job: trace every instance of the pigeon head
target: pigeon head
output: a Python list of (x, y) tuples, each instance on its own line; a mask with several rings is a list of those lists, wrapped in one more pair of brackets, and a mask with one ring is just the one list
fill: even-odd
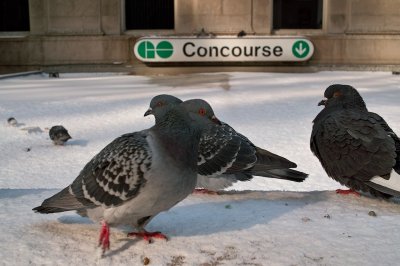
[(205, 118), (215, 123), (216, 124), (221, 125), (221, 123), (216, 117), (212, 108), (208, 102), (204, 100), (200, 99), (193, 99), (185, 101), (182, 104), (186, 110), (190, 113), (196, 114)]
[(333, 84), (328, 87), (325, 91), (324, 95), (326, 99), (320, 101), (317, 105), (323, 105), (326, 107), (333, 107), (338, 106), (344, 108), (357, 108), (366, 109), (366, 105), (361, 96), (356, 89), (349, 85)]
[(152, 98), (149, 109), (145, 112), (144, 116), (160, 114), (166, 112), (172, 106), (182, 103), (182, 100), (174, 96), (166, 94), (162, 94), (156, 96)]

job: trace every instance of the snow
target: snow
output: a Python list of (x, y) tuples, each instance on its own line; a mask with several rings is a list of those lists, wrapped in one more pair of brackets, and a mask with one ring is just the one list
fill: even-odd
[[(400, 77), (384, 72), (321, 72), (304, 74), (262, 73), (218, 73), (169, 76), (135, 76), (109, 73), (87, 74), (60, 74), (60, 78), (49, 78), (44, 75), (33, 75), (0, 80), (0, 126), (0, 256), (2, 265), (142, 265), (146, 257), (152, 265), (396, 265), (400, 259), (400, 231), (399, 227), (400, 209), (397, 201), (390, 202), (364, 197), (338, 195), (333, 191), (341, 186), (329, 178), (309, 149), (309, 139), (313, 119), (320, 109), (316, 104), (322, 99), (325, 88), (334, 83), (351, 84), (360, 91), (370, 110), (383, 116), (395, 132), (400, 133)], [(113, 228), (111, 235), (111, 251), (104, 257), (99, 259), (97, 243), (100, 226), (72, 212), (46, 215), (33, 213), (31, 209), (72, 182), (86, 163), (107, 144), (120, 135), (150, 127), (154, 122), (152, 118), (143, 116), (152, 97), (161, 93), (172, 94), (183, 99), (202, 98), (210, 102), (219, 119), (228, 123), (259, 146), (297, 162), (299, 170), (309, 173), (309, 177), (303, 184), (257, 177), (248, 182), (238, 183), (220, 195), (192, 195), (168, 211), (160, 214), (152, 220), (146, 229), (162, 231), (170, 237), (169, 241), (157, 240), (151, 244), (126, 237), (127, 228)], [(54, 146), (49, 139), (47, 129), (58, 124), (65, 126), (73, 138), (64, 147)], [(6, 120), (12, 116), (19, 122), (17, 127), (8, 126)]]

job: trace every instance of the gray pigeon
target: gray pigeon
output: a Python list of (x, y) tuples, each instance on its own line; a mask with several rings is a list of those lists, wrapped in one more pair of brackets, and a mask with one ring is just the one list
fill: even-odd
[(393, 196), (400, 196), (400, 140), (382, 117), (367, 110), (365, 103), (357, 90), (348, 85), (335, 84), (328, 87), (324, 94), (327, 100), (323, 100), (318, 104), (326, 107), (315, 117), (311, 135), (310, 146), (312, 151), (320, 161), (328, 175), (335, 180), (354, 191), (366, 192), (377, 197), (387, 198)]
[(49, 133), (50, 138), (56, 146), (57, 145), (64, 145), (71, 137), (66, 129), (61, 125), (57, 125), (50, 128)]
[(237, 132), (229, 125), (217, 119), (211, 106), (205, 100), (199, 99), (192, 99), (182, 103), (190, 113), (195, 113), (206, 118), (219, 126), (203, 131), (200, 141), (198, 165), (198, 177), (197, 186), (213, 191), (219, 190), (231, 186), (234, 182), (241, 181), (247, 181), (252, 179), (253, 175), (281, 179), (298, 182), (304, 181), (308, 175), (304, 173), (291, 169), (297, 167), (296, 164), (280, 156), (260, 148), (255, 145), (245, 136)]
[(207, 32), (203, 27), (196, 35), (197, 38), (206, 37), (211, 37), (211, 38), (215, 37), (215, 34), (211, 32)]
[(51, 213), (77, 210), (80, 215), (87, 216), (91, 219), (102, 223), (99, 243), (104, 251), (109, 249), (109, 226), (128, 225), (136, 228), (137, 232), (128, 234), (128, 236), (138, 236), (150, 241), (152, 237), (167, 238), (159, 232), (148, 232), (143, 228), (156, 214), (169, 209), (189, 195), (195, 187), (197, 174), (197, 149), (200, 136), (201, 121), (192, 121), (182, 106), (168, 104), (168, 96), (160, 95), (153, 98), (145, 115), (154, 114), (156, 122), (150, 129), (123, 135), (109, 144), (90, 161), (86, 165), (72, 184), (53, 196), (45, 200), (42, 205), (32, 210), (42, 213)]

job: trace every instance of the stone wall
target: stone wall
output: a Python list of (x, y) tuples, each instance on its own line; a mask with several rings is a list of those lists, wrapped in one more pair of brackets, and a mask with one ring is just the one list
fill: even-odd
[(384, 33), (393, 33), (400, 34), (400, 1), (396, 0), (386, 0), (382, 1), (378, 0), (352, 0), (349, 4), (349, 24), (347, 33), (381, 34)]
[(31, 35), (115, 35), (121, 33), (121, 0), (29, 0)]
[[(309, 37), (315, 45), (315, 54), (307, 65), (369, 65), (373, 66), (386, 65), (400, 65), (400, 0), (325, 0), (323, 30), (287, 30), (274, 32), (272, 28), (272, 10), (273, 0), (175, 0), (175, 30), (166, 31), (162, 34), (175, 35), (187, 35), (194, 34), (202, 29), (218, 34), (235, 34), (244, 29), (248, 34), (265, 35), (301, 35)], [(143, 35), (155, 34), (153, 32), (137, 31), (124, 32), (123, 14), (124, 0), (29, 0), (31, 32), (17, 36), (7, 36), (7, 33), (0, 33), (0, 68), (14, 67), (86, 64), (140, 64), (134, 57), (132, 50), (135, 39)]]

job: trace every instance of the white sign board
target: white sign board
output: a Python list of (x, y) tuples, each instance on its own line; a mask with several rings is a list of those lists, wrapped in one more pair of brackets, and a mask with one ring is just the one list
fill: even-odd
[(148, 37), (140, 38), (136, 43), (134, 47), (135, 56), (140, 60), (144, 62), (262, 62), (273, 61), (277, 62), (282, 61), (305, 61), (311, 58), (314, 51), (313, 44), (307, 38), (295, 36), (297, 37), (223, 37), (207, 38), (185, 37)]

